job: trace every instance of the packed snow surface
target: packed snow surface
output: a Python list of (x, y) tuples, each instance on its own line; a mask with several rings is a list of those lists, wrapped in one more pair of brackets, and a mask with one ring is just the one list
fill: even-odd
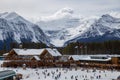
[[(95, 72), (94, 73), (92, 69), (86, 70), (87, 69), (78, 68), (77, 70), (73, 68), (74, 69), (62, 68), (45, 68), (47, 69), (38, 68), (34, 69), (28, 68), (25, 70), (24, 70), (21, 68), (0, 68), (1, 71), (6, 70), (13, 70), (17, 73), (19, 73), (23, 74), (23, 79), (21, 80), (86, 80), (84, 79), (91, 80), (109, 80), (116, 79), (120, 74), (120, 72), (116, 71), (99, 70), (95, 70), (97, 71)], [(98, 76), (100, 76), (100, 79), (97, 79)], [(73, 75), (73, 79), (72, 77)]]
[[(34, 68), (28, 68), (25, 70), (24, 70), (21, 68), (5, 68), (1, 67), (0, 70), (0, 71), (7, 70), (13, 70), (17, 73), (19, 73), (23, 74), (23, 79), (20, 80), (110, 80), (117, 79), (118, 76), (120, 76), (120, 72), (119, 71), (111, 70), (113, 71), (109, 70), (97, 70), (82, 68), (43, 68), (45, 69), (41, 68), (32, 69)], [(2, 63), (1, 61), (0, 63)]]

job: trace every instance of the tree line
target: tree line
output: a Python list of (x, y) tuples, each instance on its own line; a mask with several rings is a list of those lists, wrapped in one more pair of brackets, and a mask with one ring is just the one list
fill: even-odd
[[(67, 55), (80, 55), (95, 54), (120, 54), (120, 40), (115, 40), (113, 41), (97, 42), (91, 42), (87, 43), (81, 42), (77, 42), (69, 43), (67, 46), (63, 47), (56, 47), (50, 46), (49, 48), (57, 48), (62, 54)], [(22, 48), (31, 49), (37, 49), (44, 48), (48, 48), (48, 47), (46, 44), (42, 43), (26, 42), (28, 43), (19, 43), (21, 44), (17, 43), (12, 43), (10, 44), (10, 48), (9, 50), (7, 49), (6, 48), (7, 45), (4, 45), (2, 50), (0, 50), (0, 55), (2, 55), (2, 54), (10, 51), (11, 49), (16, 48), (21, 48), (20, 45), (22, 45)]]
[(69, 43), (66, 47), (62, 48), (58, 48), (59, 50), (62, 54), (66, 54), (67, 56), (67, 54), (71, 55), (74, 54), (79, 55), (94, 54), (120, 54), (120, 40), (113, 40), (115, 41), (111, 41), (99, 42), (91, 42), (87, 43), (77, 42)]

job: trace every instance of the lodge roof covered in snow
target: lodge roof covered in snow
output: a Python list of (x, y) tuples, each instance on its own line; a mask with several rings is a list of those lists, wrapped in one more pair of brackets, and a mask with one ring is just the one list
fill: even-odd
[(46, 48), (47, 51), (53, 56), (62, 56), (58, 50), (56, 49)]
[(17, 49), (15, 48), (13, 49), (17, 55), (40, 55), (44, 52), (43, 51), (47, 50), (52, 56), (61, 56), (60, 52), (56, 49), (47, 48), (39, 49)]
[(43, 49), (13, 49), (16, 53), (18, 55), (39, 55), (45, 50)]
[(38, 56), (34, 56), (32, 57), (39, 61), (40, 60), (41, 60)]
[(83, 61), (81, 60), (88, 61), (110, 61), (112, 56), (106, 56), (108, 55), (104, 56), (106, 55), (102, 56), (104, 55), (98, 55), (100, 56), (96, 55), (92, 56), (94, 55), (70, 55), (69, 58), (72, 57), (74, 61), (75, 60), (76, 61), (80, 60)]

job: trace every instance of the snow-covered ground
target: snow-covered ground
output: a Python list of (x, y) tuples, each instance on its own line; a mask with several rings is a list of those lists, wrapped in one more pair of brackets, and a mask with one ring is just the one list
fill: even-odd
[(44, 68), (46, 69), (38, 68), (34, 69), (28, 68), (25, 70), (24, 70), (21, 68), (0, 68), (0, 71), (7, 70), (13, 70), (17, 73), (19, 73), (23, 74), (23, 79), (21, 80), (109, 80), (116, 79), (120, 74), (120, 72), (119, 71), (115, 71), (101, 70), (97, 70), (93, 72), (93, 70), (92, 69), (88, 69), (78, 68), (77, 69), (73, 68), (69, 69), (71, 68)]

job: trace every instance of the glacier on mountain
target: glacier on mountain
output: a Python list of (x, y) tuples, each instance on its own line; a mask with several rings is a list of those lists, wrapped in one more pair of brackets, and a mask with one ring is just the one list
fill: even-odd
[(69, 8), (64, 8), (60, 10), (53, 14), (53, 15), (46, 17), (40, 18), (42, 19), (37, 22), (37, 23), (41, 28), (42, 29), (45, 31), (58, 31), (66, 28), (75, 27), (79, 25), (80, 23), (80, 18), (77, 17), (79, 16), (75, 16), (74, 13), (73, 9)]
[(39, 24), (43, 30), (50, 39), (50, 41), (53, 45), (58, 46), (62, 46), (67, 43), (72, 42), (80, 41), (85, 42), (98, 41), (102, 40), (100, 41), (119, 39), (120, 37), (120, 30), (119, 32), (120, 26), (120, 19), (118, 13), (113, 13), (102, 15), (101, 17), (97, 16), (92, 16), (88, 17), (80, 16), (75, 15), (74, 10), (72, 9), (66, 8), (64, 8), (60, 10), (53, 15), (37, 22), (38, 26)]

